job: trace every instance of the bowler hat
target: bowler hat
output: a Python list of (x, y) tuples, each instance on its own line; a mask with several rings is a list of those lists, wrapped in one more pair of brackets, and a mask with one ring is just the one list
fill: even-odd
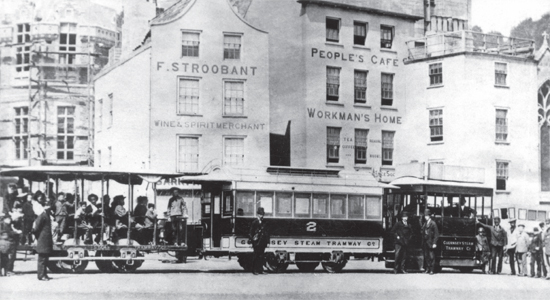
[(406, 211), (403, 211), (401, 214), (402, 219), (404, 217), (408, 217), (409, 215), (410, 214)]
[(425, 215), (432, 215), (431, 210), (429, 209), (425, 209), (424, 214)]
[(539, 228), (538, 227), (534, 227), (533, 230), (534, 232), (538, 232), (539, 230)]
[(126, 198), (126, 197), (122, 195), (119, 195), (115, 196), (113, 200), (116, 201), (122, 200)]
[(515, 223), (517, 220), (515, 219), (511, 219), (507, 222), (511, 223)]
[(177, 187), (173, 187), (169, 189), (169, 192), (172, 193), (175, 191), (176, 191), (180, 192), (181, 190), (181, 189)]
[(18, 195), (16, 196), (20, 197), (24, 197), (27, 196), (29, 192), (29, 188), (25, 186), (23, 187), (18, 189), (17, 191)]
[(519, 224), (516, 226), (521, 227), (525, 227), (525, 225), (523, 224)]
[(258, 207), (257, 212), (258, 215), (265, 215), (265, 212), (263, 207)]

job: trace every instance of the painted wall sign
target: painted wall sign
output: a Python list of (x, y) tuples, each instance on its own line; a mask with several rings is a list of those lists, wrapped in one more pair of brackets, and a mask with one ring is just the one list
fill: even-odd
[(223, 122), (186, 122), (174, 121), (158, 120), (154, 120), (154, 127), (180, 128), (184, 128), (193, 129), (193, 128), (200, 129), (211, 129), (244, 130), (263, 130), (267, 129), (267, 123), (245, 123)]
[(334, 60), (355, 62), (364, 63), (368, 63), (376, 65), (382, 65), (398, 67), (399, 60), (394, 58), (386, 58), (375, 55), (368, 56), (355, 54), (355, 53), (334, 52), (332, 51), (322, 50), (315, 48), (311, 48), (311, 57), (315, 57), (323, 59)]
[(175, 62), (169, 63), (161, 61), (158, 61), (156, 65), (156, 71), (165, 71), (180, 72), (200, 74), (207, 74), (238, 75), (242, 76), (244, 75), (249, 76), (247, 75), (255, 76), (256, 74), (257, 67), (251, 66), (235, 66), (219, 65), (213, 64), (211, 65), (207, 64), (185, 63)]
[(381, 114), (375, 113), (373, 118), (370, 114), (358, 113), (341, 112), (327, 111), (317, 110), (314, 108), (307, 108), (307, 113), (309, 118), (336, 120), (358, 122), (364, 122), (369, 123), (369, 122), (389, 124), (402, 124), (402, 117), (398, 116), (389, 116)]
[[(313, 238), (277, 238), (271, 237), (268, 247), (272, 248), (276, 248), (280, 247), (285, 248), (332, 248), (355, 249), (380, 249), (380, 240), (376, 239), (335, 239)], [(245, 247), (251, 247), (251, 241), (247, 238), (236, 238), (236, 247), (240, 248)]]

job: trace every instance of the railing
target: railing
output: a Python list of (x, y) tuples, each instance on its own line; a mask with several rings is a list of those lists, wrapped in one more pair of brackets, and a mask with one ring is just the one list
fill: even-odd
[(476, 52), (503, 55), (526, 57), (533, 55), (534, 51), (535, 42), (532, 40), (502, 36), (471, 31), (455, 31), (426, 36), (423, 38), (406, 42), (408, 49), (408, 61), (417, 60), (432, 57), (442, 56), (454, 53), (469, 52)]

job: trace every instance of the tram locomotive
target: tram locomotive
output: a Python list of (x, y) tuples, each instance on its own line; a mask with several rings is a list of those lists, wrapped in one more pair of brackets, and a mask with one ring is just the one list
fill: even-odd
[(270, 167), (265, 171), (223, 169), (206, 175), (184, 177), (183, 182), (202, 185), (201, 209), (203, 228), (203, 237), (202, 244), (203, 254), (209, 256), (236, 256), (240, 265), (246, 270), (252, 269), (252, 249), (249, 237), (249, 229), (258, 207), (264, 208), (267, 227), (271, 238), (266, 251), (266, 267), (273, 272), (282, 272), (291, 264), (295, 264), (301, 271), (312, 271), (320, 265), (328, 272), (337, 272), (343, 269), (350, 258), (373, 258), (382, 253), (384, 231), (382, 221), (382, 197), (385, 185), (378, 182), (369, 173), (346, 173), (335, 170), (301, 169), (282, 167)]

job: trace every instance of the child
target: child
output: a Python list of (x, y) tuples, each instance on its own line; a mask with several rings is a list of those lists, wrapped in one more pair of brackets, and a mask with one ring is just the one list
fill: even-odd
[(476, 237), (476, 255), (479, 261), (481, 262), (482, 266), (482, 274), (486, 274), (485, 268), (490, 259), (491, 255), (489, 243), (487, 238), (485, 235), (485, 231), (483, 227), (478, 228), (478, 234)]
[(13, 230), (11, 222), (11, 218), (9, 216), (5, 216), (2, 221), (0, 225), (0, 276), (9, 276), (11, 272), (10, 267), (12, 257), (9, 255), (13, 255), (14, 245), (13, 245), (16, 235)]

